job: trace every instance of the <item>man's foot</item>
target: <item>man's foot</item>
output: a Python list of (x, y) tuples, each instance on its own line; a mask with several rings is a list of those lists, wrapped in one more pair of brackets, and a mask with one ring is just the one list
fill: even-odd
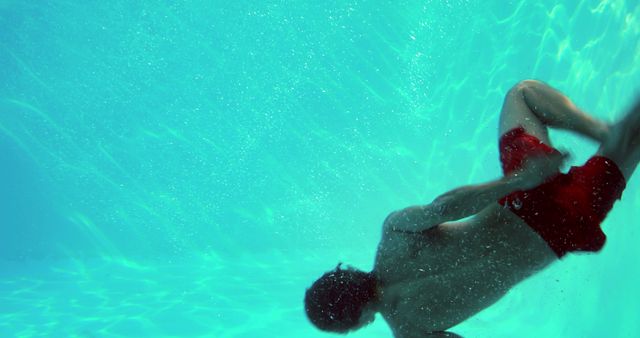
[(614, 161), (621, 170), (627, 181), (634, 172), (640, 158), (640, 102), (639, 100), (622, 119), (609, 128), (610, 132), (607, 138), (602, 144), (600, 149), (598, 155), (606, 157)]
[(630, 143), (630, 140), (634, 133), (629, 126), (626, 117), (620, 121), (608, 127), (608, 131), (606, 137), (603, 142), (602, 147), (603, 152), (611, 154), (611, 153), (615, 153), (623, 155), (628, 153), (628, 147)]
[(595, 139), (601, 143), (603, 143), (610, 138), (611, 133), (611, 129), (612, 129), (614, 125), (602, 122), (601, 126), (597, 132), (597, 139)]
[(625, 123), (632, 125), (633, 133), (633, 140), (631, 140), (631, 145), (637, 148), (640, 144), (640, 100), (638, 100), (625, 118)]
[(612, 151), (616, 148), (618, 152), (627, 153), (630, 149), (635, 147), (640, 140), (638, 135), (640, 135), (640, 100), (638, 100), (625, 116), (619, 121), (613, 125), (607, 126), (606, 131), (603, 131), (604, 138), (602, 142), (603, 148)]

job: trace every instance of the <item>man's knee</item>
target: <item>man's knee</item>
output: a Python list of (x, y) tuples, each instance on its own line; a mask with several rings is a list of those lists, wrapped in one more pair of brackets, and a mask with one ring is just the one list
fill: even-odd
[(511, 87), (506, 96), (504, 100), (511, 101), (520, 101), (525, 102), (525, 93), (528, 88), (532, 88), (533, 86), (537, 85), (538, 81), (529, 79), (525, 79), (527, 80), (522, 80), (517, 83)]
[(541, 82), (537, 80), (530, 79), (526, 79), (520, 81), (513, 86), (510, 91), (524, 93), (525, 90), (529, 88), (533, 88), (542, 85), (542, 82)]

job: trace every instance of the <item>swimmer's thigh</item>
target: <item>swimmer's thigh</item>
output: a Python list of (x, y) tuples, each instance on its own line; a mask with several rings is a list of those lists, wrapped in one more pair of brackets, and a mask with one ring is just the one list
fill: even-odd
[(503, 135), (509, 131), (520, 126), (524, 128), (527, 134), (534, 136), (548, 146), (552, 146), (548, 134), (548, 129), (531, 110), (525, 101), (523, 89), (527, 86), (527, 82), (532, 80), (525, 80), (518, 83), (509, 90), (505, 97), (500, 117), (499, 128), (499, 136)]

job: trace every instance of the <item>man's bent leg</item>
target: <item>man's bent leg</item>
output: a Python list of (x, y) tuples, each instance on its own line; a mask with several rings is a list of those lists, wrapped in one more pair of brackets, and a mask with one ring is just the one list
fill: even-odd
[(542, 82), (534, 80), (524, 80), (515, 85), (507, 94), (500, 119), (500, 136), (510, 130), (522, 125), (528, 133), (536, 137), (546, 144), (551, 146), (546, 126), (570, 130), (600, 142), (607, 139), (609, 131), (607, 124), (588, 115), (576, 107), (570, 99), (558, 91)]
[(582, 111), (566, 96), (557, 90), (542, 82), (534, 80), (526, 80), (521, 82), (522, 90), (525, 101), (529, 107), (544, 124), (551, 127), (569, 130), (573, 131), (599, 142), (605, 141), (608, 135), (608, 128), (607, 124), (592, 117)]
[(535, 137), (548, 146), (551, 146), (546, 125), (542, 122), (530, 108), (524, 98), (524, 89), (528, 79), (517, 84), (510, 89), (506, 95), (504, 101), (500, 117), (499, 130), (499, 136), (501, 137), (515, 128), (522, 127), (527, 134)]

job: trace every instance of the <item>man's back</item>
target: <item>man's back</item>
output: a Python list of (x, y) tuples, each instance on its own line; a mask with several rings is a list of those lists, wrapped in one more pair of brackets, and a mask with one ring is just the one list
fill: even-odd
[[(444, 193), (428, 204), (411, 206), (390, 214), (385, 221), (373, 271), (369, 274), (353, 269), (341, 270), (340, 266), (322, 276), (306, 293), (305, 306), (311, 319), (330, 330), (343, 333), (360, 328), (371, 322), (376, 312), (380, 312), (392, 329), (396, 338), (448, 337), (445, 331), (494, 303), (516, 284), (571, 252), (600, 252), (607, 239), (600, 226), (616, 201), (620, 199), (626, 184), (640, 162), (640, 100), (620, 122), (610, 126), (582, 112), (564, 94), (537, 80), (524, 80), (512, 87), (506, 95), (500, 117), (498, 147), (504, 176), (490, 182), (463, 186)], [(548, 133), (548, 127), (570, 130), (599, 142), (601, 147), (584, 165), (572, 167), (566, 174), (559, 171), (568, 155), (553, 148)], [(466, 222), (450, 222), (471, 217)]]
[(398, 338), (409, 338), (429, 332), (446, 330), (494, 303), (516, 284), (537, 271), (557, 260), (557, 256), (541, 238), (517, 216), (495, 202), (468, 221), (442, 224), (419, 233), (394, 231), (388, 225), (393, 214), (384, 222), (382, 239), (378, 248), (374, 270), (382, 289), (382, 305), (380, 311)]

